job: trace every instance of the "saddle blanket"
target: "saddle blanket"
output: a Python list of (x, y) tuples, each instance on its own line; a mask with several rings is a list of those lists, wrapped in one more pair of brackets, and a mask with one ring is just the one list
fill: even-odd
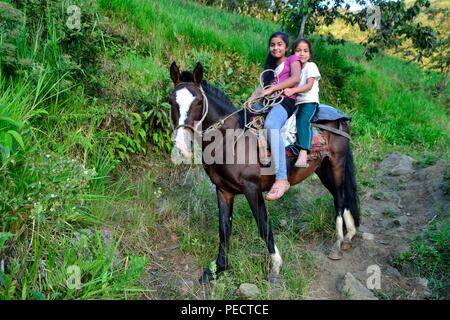
[[(352, 117), (345, 114), (333, 107), (324, 104), (320, 104), (316, 112), (311, 121), (311, 123), (318, 123), (326, 121), (347, 120), (351, 121)], [(284, 142), (287, 147), (296, 143), (296, 132), (297, 134), (296, 125), (296, 113), (294, 113), (286, 122), (281, 129), (281, 133)]]
[[(323, 157), (327, 154), (328, 148), (327, 142), (322, 134), (323, 131), (317, 128), (313, 127), (313, 135), (311, 145), (311, 151), (308, 155), (308, 160), (316, 159), (319, 157)], [(299, 153), (300, 149), (295, 143), (294, 140), (294, 144), (290, 144), (285, 148), (286, 152), (286, 157), (288, 158), (293, 157), (297, 157)], [(272, 155), (271, 154), (269, 149), (268, 156)]]

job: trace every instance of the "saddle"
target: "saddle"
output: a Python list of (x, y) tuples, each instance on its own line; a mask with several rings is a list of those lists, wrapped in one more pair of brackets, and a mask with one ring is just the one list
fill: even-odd
[[(336, 121), (351, 121), (352, 117), (347, 115), (336, 109), (328, 105), (320, 104), (311, 122), (313, 125), (313, 135), (311, 145), (311, 150), (308, 156), (308, 161), (323, 158), (328, 154), (328, 147), (327, 142), (323, 135), (323, 131), (329, 131), (335, 134), (341, 135), (349, 139), (351, 138), (347, 133), (339, 129), (332, 128), (322, 124), (323, 122)], [(287, 121), (280, 131), (286, 146), (285, 150), (287, 158), (297, 157), (301, 148), (297, 145), (296, 126), (296, 113), (294, 113)], [(270, 164), (271, 158), (270, 148), (262, 131), (265, 115), (252, 115), (251, 118), (253, 120), (258, 117), (257, 121), (254, 122), (258, 124), (258, 128), (253, 128), (259, 131), (257, 135), (258, 139), (258, 149), (260, 162), (264, 166)]]
[[(328, 153), (328, 145), (326, 140), (323, 134), (323, 130), (313, 127), (313, 135), (311, 145), (311, 150), (308, 155), (308, 161), (324, 158)], [(262, 165), (266, 166), (270, 165), (271, 159), (271, 151), (268, 145), (267, 140), (263, 134), (259, 134), (258, 137), (258, 148), (259, 158)], [(290, 144), (285, 149), (286, 158), (297, 158), (300, 150), (299, 146), (295, 144)]]

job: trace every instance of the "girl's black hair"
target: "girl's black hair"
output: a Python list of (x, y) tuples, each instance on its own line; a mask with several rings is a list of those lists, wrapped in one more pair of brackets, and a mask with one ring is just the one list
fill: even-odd
[[(282, 39), (286, 44), (286, 47), (289, 47), (289, 36), (287, 33), (283, 32), (274, 32), (270, 37), (268, 42), (268, 46), (270, 49), (270, 43), (273, 38), (278, 37)], [(276, 61), (276, 59), (272, 56), (270, 52), (269, 52), (266, 59), (264, 66), (264, 70), (271, 69), (275, 70), (277, 66)], [(265, 72), (263, 76), (263, 80), (264, 86), (271, 85), (274, 79), (274, 75), (273, 72)]]
[(295, 50), (300, 43), (303, 42), (307, 44), (310, 52), (310, 61), (313, 57), (313, 53), (311, 41), (303, 38), (300, 38), (296, 39), (292, 46), (291, 50), (291, 54), (295, 54)]

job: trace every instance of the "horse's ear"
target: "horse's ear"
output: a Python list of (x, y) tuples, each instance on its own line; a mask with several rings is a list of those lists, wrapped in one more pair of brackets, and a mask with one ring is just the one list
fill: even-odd
[(198, 85), (200, 85), (203, 78), (203, 67), (201, 63), (199, 61), (194, 69), (193, 74), (194, 83)]
[(180, 72), (178, 67), (175, 62), (172, 62), (172, 63), (170, 67), (170, 75), (173, 82), (176, 86), (180, 81)]

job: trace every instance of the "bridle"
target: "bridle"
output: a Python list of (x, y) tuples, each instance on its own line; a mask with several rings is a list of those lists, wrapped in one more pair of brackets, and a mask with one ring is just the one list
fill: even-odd
[[(203, 98), (202, 105), (203, 103), (202, 116), (200, 120), (199, 120), (195, 126), (196, 127), (186, 124), (179, 124), (179, 125), (175, 127), (174, 131), (175, 131), (181, 127), (185, 127), (191, 129), (192, 131), (200, 136), (204, 135), (206, 130), (200, 131), (199, 132), (198, 128), (202, 123), (206, 117), (208, 113), (209, 107), (208, 101), (203, 89), (200, 84), (199, 88)], [(177, 88), (183, 85), (190, 84), (190, 82), (181, 82), (176, 85), (175, 86), (175, 90), (176, 92)]]

